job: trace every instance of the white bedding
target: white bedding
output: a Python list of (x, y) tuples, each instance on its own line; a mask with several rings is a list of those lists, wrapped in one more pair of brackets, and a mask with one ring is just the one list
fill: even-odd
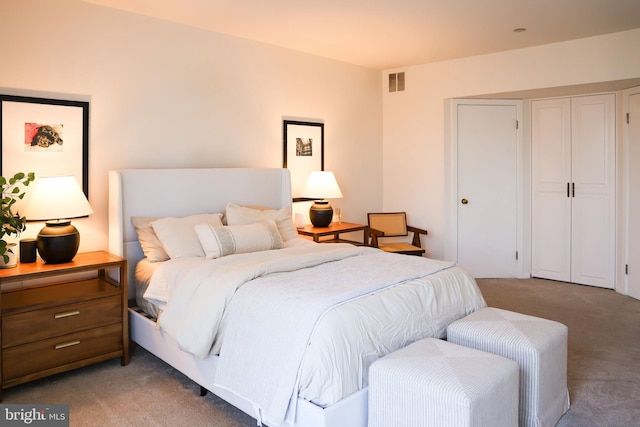
[(398, 285), (333, 308), (327, 313), (314, 332), (300, 369), (299, 396), (324, 408), (368, 385), (368, 367), (377, 359), (424, 337), (446, 338), (446, 325), (486, 305), (473, 279), (462, 268), (452, 267), (422, 278), (405, 282)]
[[(221, 354), (215, 383), (254, 402), (259, 410), (257, 417), (279, 425), (296, 394), (323, 407), (331, 404), (367, 385), (367, 367), (377, 358), (426, 336), (442, 337), (447, 324), (486, 305), (474, 281), (461, 270), (446, 263), (421, 258), (389, 254), (370, 248), (361, 248), (340, 244), (296, 245), (286, 249), (229, 256), (215, 260), (188, 258), (172, 260), (157, 268), (145, 296), (164, 310), (158, 322), (161, 329), (177, 340), (183, 349), (204, 358), (212, 350)], [(284, 311), (288, 305), (294, 312)]]
[(347, 244), (330, 246), (322, 245), (313, 245), (233, 255), (215, 259), (199, 258), (178, 258), (167, 261), (157, 269), (144, 296), (163, 310), (158, 320), (159, 327), (176, 340), (182, 350), (203, 358), (208, 356), (220, 325), (225, 309), (239, 287), (253, 279), (275, 273), (294, 271), (349, 257), (356, 256), (362, 252), (371, 251), (369, 247), (358, 248)]

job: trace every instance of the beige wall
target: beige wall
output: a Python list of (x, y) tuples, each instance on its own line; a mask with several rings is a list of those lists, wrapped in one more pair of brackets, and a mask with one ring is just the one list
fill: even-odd
[[(387, 70), (383, 77), (383, 205), (385, 210), (407, 210), (412, 223), (430, 230), (427, 242), (428, 253), (437, 258), (444, 258), (447, 235), (446, 228), (447, 188), (445, 179), (447, 172), (445, 133), (445, 100), (460, 97), (470, 97), (487, 94), (522, 91), (537, 91), (542, 89), (578, 85), (588, 94), (590, 84), (640, 78), (640, 29), (603, 36), (542, 46), (394, 70)], [(385, 88), (386, 74), (397, 71), (406, 71), (406, 92), (388, 93)]]
[[(2, 0), (0, 9), (0, 93), (28, 96), (53, 97), (90, 101), (90, 201), (96, 214), (74, 222), (82, 234), (81, 251), (107, 249), (107, 170), (125, 168), (200, 167), (282, 167), (282, 119), (320, 120), (325, 123), (325, 169), (334, 171), (345, 197), (332, 203), (343, 208), (346, 220), (363, 221), (367, 211), (380, 210), (382, 201), (381, 183), (382, 111), (380, 72), (258, 43), (113, 10), (75, 0)], [(35, 235), (40, 227), (32, 224), (21, 237)]]
[[(85, 100), (91, 102), (90, 143), (90, 201), (96, 213), (89, 218), (74, 221), (83, 235), (81, 250), (104, 249), (107, 245), (107, 170), (120, 168), (240, 166), (279, 167), (282, 163), (282, 119), (317, 119), (325, 122), (325, 169), (334, 171), (346, 197), (332, 204), (343, 207), (347, 221), (365, 221), (368, 210), (408, 210), (411, 222), (430, 231), (427, 244), (430, 255), (443, 258), (445, 245), (445, 172), (445, 99), (640, 78), (640, 30), (488, 55), (405, 68), (407, 91), (387, 94), (385, 73), (250, 41), (121, 12), (74, 0), (8, 0), (0, 2), (0, 93)], [(36, 234), (40, 226), (30, 226), (23, 237)]]

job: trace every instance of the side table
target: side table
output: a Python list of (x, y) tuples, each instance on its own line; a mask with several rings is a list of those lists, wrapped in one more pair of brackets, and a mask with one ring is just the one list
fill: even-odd
[[(19, 263), (17, 267), (0, 270), (0, 285), (40, 278), (47, 283), (26, 287), (9, 288), (0, 292), (0, 390), (30, 381), (120, 356), (122, 366), (129, 363), (129, 329), (128, 324), (126, 259), (116, 256), (104, 251), (77, 253), (71, 262), (59, 264), (46, 264), (39, 260), (33, 263)], [(116, 278), (111, 278), (108, 273), (111, 268), (119, 270)], [(82, 273), (76, 278), (75, 273)]]
[[(298, 234), (305, 236), (312, 237), (314, 242), (325, 243), (349, 243), (362, 246), (363, 245), (368, 245), (367, 239), (368, 237), (368, 225), (354, 223), (343, 222), (339, 223), (332, 223), (327, 227), (315, 227), (311, 224), (305, 226), (297, 229)], [(352, 232), (356, 232), (361, 230), (363, 233), (363, 238), (362, 242), (346, 239), (341, 239), (339, 234)], [(327, 236), (332, 236), (328, 239), (320, 239)]]

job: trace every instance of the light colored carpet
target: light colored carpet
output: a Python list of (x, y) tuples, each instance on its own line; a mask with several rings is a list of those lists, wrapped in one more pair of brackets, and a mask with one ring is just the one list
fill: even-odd
[(241, 427), (256, 426), (256, 420), (209, 393), (204, 397), (199, 396), (200, 387), (139, 346), (131, 355), (130, 364), (122, 368), (119, 358), (7, 389), (3, 391), (3, 403), (53, 404), (69, 404), (70, 422), (71, 427), (97, 426), (122, 427), (169, 426), (173, 427), (190, 426)]
[[(478, 282), (489, 305), (556, 320), (569, 326), (568, 383), (572, 407), (559, 422), (557, 427), (629, 427), (639, 425), (640, 413), (640, 301), (618, 294), (614, 291), (542, 280), (483, 279)], [(256, 426), (255, 420), (210, 394), (200, 398), (198, 386), (138, 346), (132, 354), (130, 365), (121, 368), (118, 359), (3, 390), (4, 403), (70, 404), (70, 426), (210, 426), (217, 427)]]
[(516, 280), (498, 279), (480, 279), (478, 282), (489, 305), (546, 318), (563, 323), (569, 327), (568, 350), (568, 385), (572, 408), (559, 420), (558, 427), (628, 427), (640, 425), (640, 301), (611, 290), (539, 279)]

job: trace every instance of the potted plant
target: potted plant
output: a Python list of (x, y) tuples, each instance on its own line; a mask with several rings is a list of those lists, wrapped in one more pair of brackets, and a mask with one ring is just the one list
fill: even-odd
[(10, 256), (13, 252), (11, 245), (7, 243), (6, 236), (16, 235), (17, 237), (26, 227), (26, 218), (20, 216), (18, 212), (14, 213), (13, 210), (14, 204), (19, 200), (23, 199), (25, 194), (25, 187), (35, 180), (35, 174), (31, 172), (27, 174), (20, 172), (8, 179), (0, 175), (0, 184), (2, 195), (0, 206), (0, 255), (6, 266), (10, 266)]

